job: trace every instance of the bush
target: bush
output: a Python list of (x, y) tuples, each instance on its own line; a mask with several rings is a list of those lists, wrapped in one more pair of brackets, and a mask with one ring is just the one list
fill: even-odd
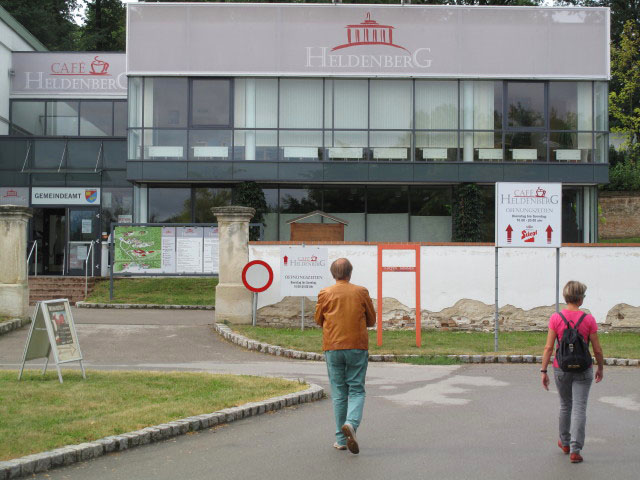
[(609, 177), (610, 183), (602, 188), (605, 190), (614, 191), (640, 191), (640, 163), (630, 158), (626, 158), (625, 160), (619, 161), (609, 169)]
[(453, 231), (453, 242), (478, 242), (482, 241), (483, 236), (481, 228), (481, 222), (483, 215), (484, 199), (480, 190), (476, 184), (462, 184), (454, 189), (454, 193), (452, 213)]

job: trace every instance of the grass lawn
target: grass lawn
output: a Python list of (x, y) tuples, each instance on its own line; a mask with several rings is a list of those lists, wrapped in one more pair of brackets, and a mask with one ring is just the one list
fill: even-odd
[(627, 237), (629, 238), (608, 239), (601, 239), (600, 238), (599, 243), (640, 243), (640, 237)]
[[(371, 354), (390, 354), (427, 356), (457, 354), (488, 354), (494, 351), (494, 333), (438, 331), (422, 331), (422, 348), (415, 347), (415, 331), (384, 331), (383, 336), (383, 347), (377, 347), (376, 330), (369, 330), (369, 350)], [(240, 325), (232, 325), (233, 329), (247, 337), (268, 343), (298, 350), (321, 353), (321, 338), (322, 334), (320, 329), (307, 329), (303, 331), (296, 329), (281, 329)], [(546, 339), (546, 332), (500, 332), (499, 337), (500, 354), (518, 354), (541, 355)], [(640, 333), (600, 333), (600, 338), (605, 357), (632, 358), (640, 358)]]
[(305, 389), (306, 385), (282, 379), (199, 373), (119, 372), (87, 371), (87, 381), (83, 380), (80, 372), (63, 370), (64, 384), (59, 383), (55, 371), (42, 376), (39, 370), (27, 370), (19, 383), (16, 371), (0, 370), (0, 461), (48, 450), (71, 444), (78, 444), (187, 417), (206, 413)]
[(157, 278), (122, 278), (114, 279), (114, 300), (109, 302), (109, 280), (97, 280), (94, 290), (87, 298), (87, 302), (105, 303), (157, 304), (162, 305), (172, 304), (177, 305), (215, 305), (215, 287), (218, 282), (218, 278)]

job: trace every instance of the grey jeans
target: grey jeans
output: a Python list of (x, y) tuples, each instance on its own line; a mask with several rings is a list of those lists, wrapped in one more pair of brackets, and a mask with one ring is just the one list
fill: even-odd
[(580, 373), (565, 372), (558, 368), (554, 369), (555, 382), (560, 398), (559, 431), (560, 440), (563, 446), (569, 445), (571, 453), (580, 452), (584, 444), (586, 417), (586, 412), (588, 397), (591, 385), (593, 381), (593, 368), (591, 367)]

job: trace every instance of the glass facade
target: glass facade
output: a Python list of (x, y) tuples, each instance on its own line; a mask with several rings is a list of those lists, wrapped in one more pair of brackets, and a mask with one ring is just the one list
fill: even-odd
[(382, 79), (256, 78), (213, 79), (162, 77), (130, 78), (129, 127), (129, 160), (326, 161), (411, 162), (606, 162), (607, 129), (606, 120), (606, 83), (586, 81), (387, 80)]

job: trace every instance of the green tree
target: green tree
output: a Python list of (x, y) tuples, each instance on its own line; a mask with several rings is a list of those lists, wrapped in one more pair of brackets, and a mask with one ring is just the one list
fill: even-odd
[(79, 28), (74, 21), (74, 12), (77, 8), (78, 0), (0, 0), (0, 5), (5, 8), (8, 12), (28, 30), (49, 49), (54, 51), (75, 50), (75, 35)]
[(631, 160), (637, 161), (640, 157), (640, 30), (638, 23), (630, 20), (625, 24), (619, 46), (612, 46), (611, 67), (612, 83), (618, 84), (618, 89), (609, 93), (609, 109), (611, 120), (611, 131), (625, 134), (626, 138), (624, 146), (628, 151)]
[(77, 47), (80, 50), (91, 51), (124, 51), (126, 40), (126, 7), (121, 0), (89, 0), (86, 5), (85, 14), (85, 23), (78, 32)]

